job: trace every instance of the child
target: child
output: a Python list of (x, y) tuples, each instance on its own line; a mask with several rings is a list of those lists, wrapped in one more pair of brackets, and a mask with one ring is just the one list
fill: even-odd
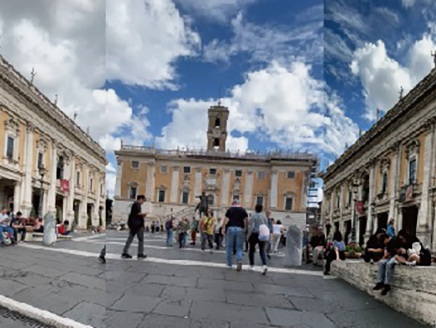
[(70, 231), (68, 230), (69, 222), (67, 219), (65, 222), (64, 220), (64, 223), (59, 225), (58, 228), (58, 234), (62, 235), (66, 235), (65, 236), (70, 234)]

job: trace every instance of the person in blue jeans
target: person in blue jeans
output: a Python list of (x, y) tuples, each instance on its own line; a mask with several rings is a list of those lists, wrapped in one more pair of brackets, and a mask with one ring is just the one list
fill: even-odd
[(174, 223), (173, 222), (174, 218), (173, 217), (169, 217), (171, 218), (165, 223), (166, 235), (167, 235), (166, 244), (167, 246), (172, 247), (173, 245), (173, 227)]
[(3, 245), (4, 243), (4, 239), (3, 232), (7, 232), (9, 233), (11, 237), (12, 243), (15, 243), (14, 234), (14, 230), (11, 226), (10, 228), (10, 222), (11, 220), (7, 214), (6, 208), (3, 208), (0, 214), (0, 244)]
[(392, 218), (389, 222), (389, 223), (387, 227), (387, 235), (391, 238), (395, 238), (395, 230), (394, 226), (395, 220), (393, 219)]
[(224, 234), (226, 241), (226, 254), (227, 264), (229, 268), (232, 268), (233, 249), (236, 248), (237, 270), (241, 272), (242, 268), (243, 246), (245, 238), (245, 232), (248, 226), (248, 214), (246, 210), (242, 207), (240, 205), (238, 201), (234, 201), (231, 208), (229, 208), (225, 216), (225, 219), (222, 226), (226, 227)]

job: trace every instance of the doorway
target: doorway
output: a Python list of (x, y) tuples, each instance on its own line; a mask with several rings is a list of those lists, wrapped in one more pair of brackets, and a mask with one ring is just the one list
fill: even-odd
[(64, 216), (63, 209), (64, 197), (59, 195), (56, 195), (55, 207), (56, 209), (56, 219), (58, 223), (62, 223), (64, 220), (63, 221)]
[(79, 222), (80, 201), (76, 200), (75, 199), (73, 203), (74, 219), (74, 223), (76, 226), (80, 223)]
[(351, 230), (352, 224), (351, 225), (351, 220), (349, 220), (344, 222), (345, 232), (345, 237), (344, 239), (346, 244), (350, 243), (349, 242)]
[(359, 246), (362, 246), (364, 244), (364, 240), (367, 226), (367, 218), (366, 216), (359, 218), (359, 241), (358, 239)]
[(413, 236), (416, 236), (417, 224), (419, 209), (417, 206), (409, 206), (411, 207), (406, 207), (402, 209), (403, 219), (403, 224), (402, 228), (409, 234)]
[(383, 212), (385, 213), (380, 213), (377, 215), (378, 223), (378, 229), (387, 229), (388, 219), (388, 212)]

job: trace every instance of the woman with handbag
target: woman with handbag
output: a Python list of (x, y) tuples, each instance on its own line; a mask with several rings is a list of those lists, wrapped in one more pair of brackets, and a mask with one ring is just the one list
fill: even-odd
[(248, 228), (249, 253), (250, 269), (253, 270), (254, 268), (254, 255), (257, 243), (259, 246), (260, 256), (262, 261), (263, 267), (262, 274), (265, 275), (267, 271), (266, 256), (266, 245), (269, 239), (270, 233), (268, 226), (268, 220), (264, 214), (262, 213), (263, 209), (263, 205), (256, 205), (255, 210), (256, 213), (251, 216), (249, 221)]

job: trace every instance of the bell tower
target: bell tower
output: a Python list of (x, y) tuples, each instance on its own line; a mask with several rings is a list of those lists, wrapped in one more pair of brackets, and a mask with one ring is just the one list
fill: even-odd
[(229, 111), (227, 107), (221, 106), (219, 101), (217, 106), (211, 106), (208, 111), (208, 121), (209, 119), (207, 136), (208, 138), (208, 150), (222, 151), (226, 151), (227, 129), (227, 124), (229, 115)]

